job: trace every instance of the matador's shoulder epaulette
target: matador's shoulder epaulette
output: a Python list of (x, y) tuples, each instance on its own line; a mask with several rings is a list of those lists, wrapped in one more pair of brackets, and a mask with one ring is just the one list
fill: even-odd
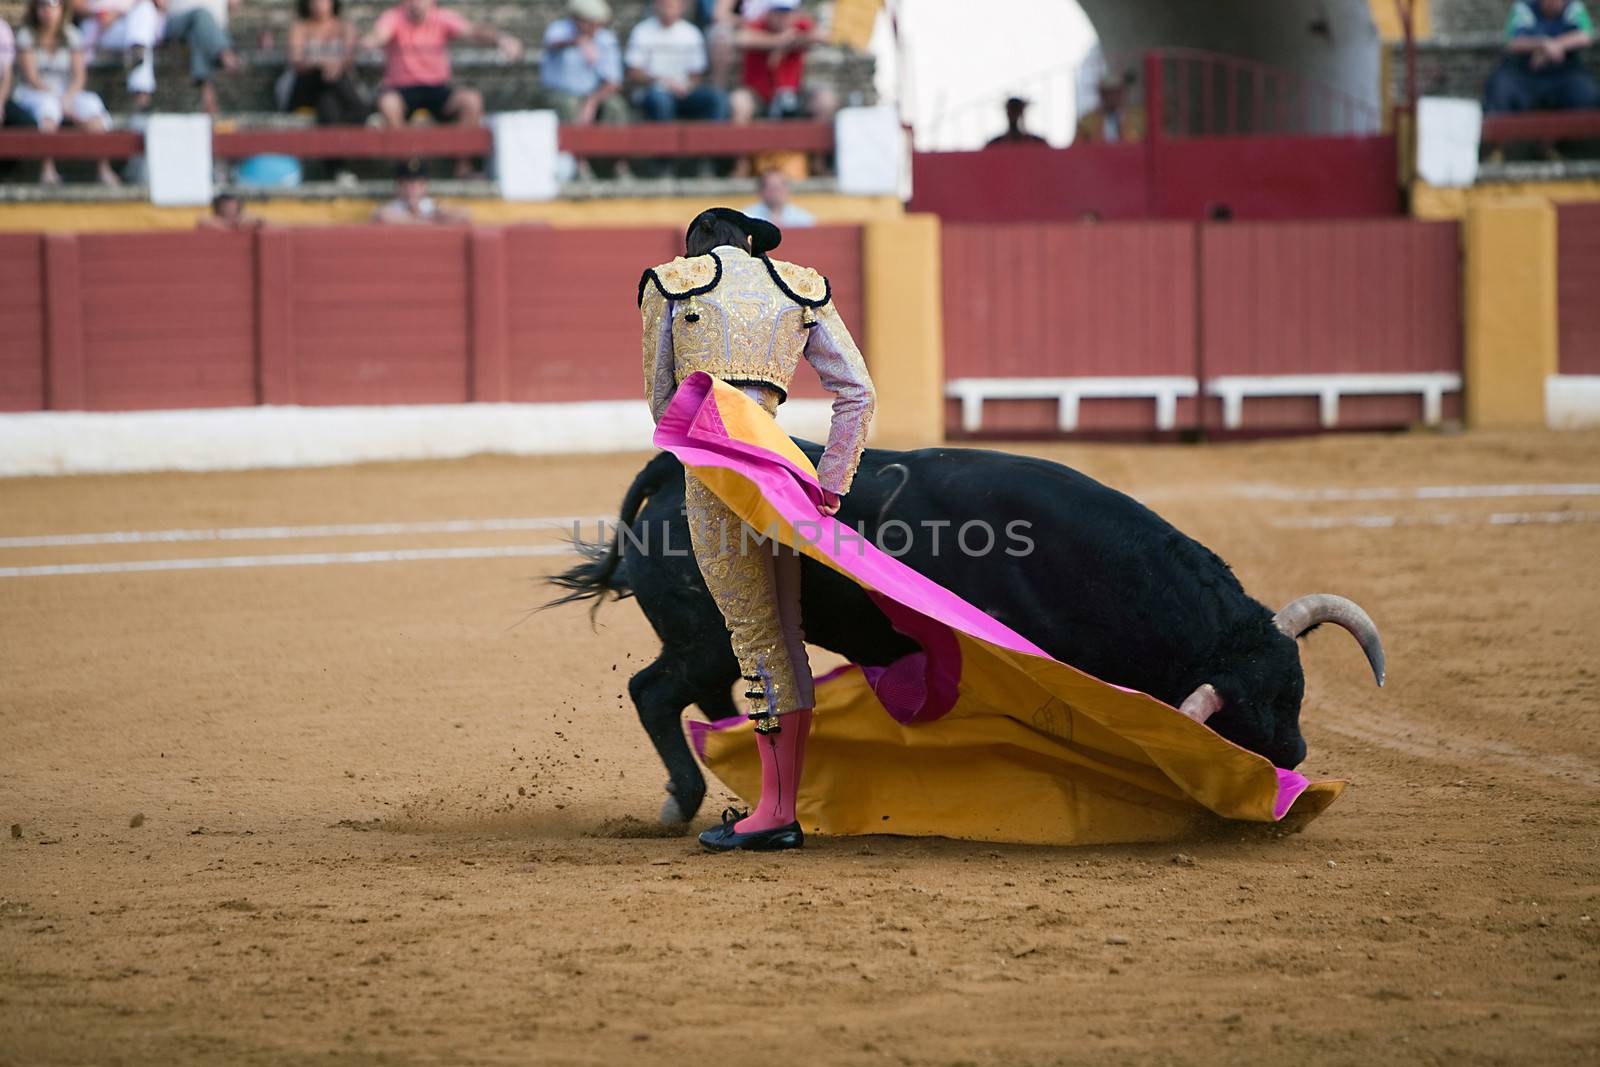
[(646, 270), (641, 277), (638, 292), (638, 301), (642, 304), (646, 286), (653, 282), (665, 298), (671, 301), (678, 301), (709, 292), (720, 282), (722, 273), (721, 261), (713, 254), (691, 257), (678, 257), (669, 262)]
[(786, 296), (805, 307), (820, 308), (831, 300), (831, 288), (827, 278), (816, 270), (794, 263), (763, 257), (774, 281)]

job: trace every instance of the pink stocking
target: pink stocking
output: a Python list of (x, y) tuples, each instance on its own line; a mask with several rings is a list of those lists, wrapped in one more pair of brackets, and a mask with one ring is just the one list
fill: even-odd
[(809, 708), (781, 717), (780, 724), (782, 728), (777, 734), (756, 734), (755, 739), (762, 766), (761, 798), (753, 812), (735, 825), (735, 830), (742, 833), (772, 829), (785, 826), (796, 821), (796, 800), (803, 764), (806, 735), (811, 725), (812, 713)]

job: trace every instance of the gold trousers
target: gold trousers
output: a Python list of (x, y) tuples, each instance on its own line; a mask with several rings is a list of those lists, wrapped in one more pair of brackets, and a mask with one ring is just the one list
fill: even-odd
[[(748, 691), (764, 690), (764, 698), (752, 700), (752, 713), (768, 710), (779, 716), (814, 706), (813, 680), (805, 648), (800, 605), (800, 558), (797, 552), (772, 540), (764, 541), (692, 473), (685, 472), (685, 505), (692, 547), (702, 575), (724, 619)], [(750, 384), (741, 388), (770, 415), (775, 415), (780, 398), (775, 390)]]
[(685, 505), (693, 550), (704, 580), (724, 618), (740, 668), (750, 690), (765, 689), (769, 698), (752, 701), (752, 713), (768, 708), (778, 716), (814, 706), (813, 681), (804, 642), (800, 608), (800, 558), (795, 551), (769, 540), (765, 542), (693, 474), (685, 473)]

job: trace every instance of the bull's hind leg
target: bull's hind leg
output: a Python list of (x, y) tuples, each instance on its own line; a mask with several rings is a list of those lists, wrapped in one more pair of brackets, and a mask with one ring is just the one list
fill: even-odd
[[(696, 701), (714, 719), (734, 714), (730, 692), (739, 670), (730, 649), (724, 648), (719, 655), (700, 648), (693, 654), (667, 650), (630, 680), (629, 687), (640, 721), (668, 772), (670, 795), (661, 808), (660, 819), (663, 824), (685, 823), (696, 815), (706, 793), (706, 782), (689, 747), (681, 720), (684, 709)], [(726, 707), (725, 714), (718, 701), (718, 693)]]

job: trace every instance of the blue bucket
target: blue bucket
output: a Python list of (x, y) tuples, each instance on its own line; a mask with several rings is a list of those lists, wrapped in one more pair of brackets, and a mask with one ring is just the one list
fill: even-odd
[(301, 185), (302, 171), (299, 161), (294, 157), (276, 154), (264, 154), (247, 158), (238, 166), (237, 181), (239, 185), (260, 188), (293, 188)]

